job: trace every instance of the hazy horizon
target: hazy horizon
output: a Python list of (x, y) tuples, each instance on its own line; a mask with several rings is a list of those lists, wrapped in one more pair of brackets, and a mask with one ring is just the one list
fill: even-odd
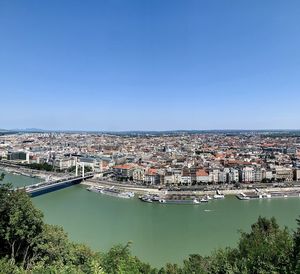
[(270, 128), (268, 129), (249, 129), (245, 128), (235, 129), (227, 129), (225, 128), (215, 129), (166, 129), (158, 130), (154, 129), (144, 130), (138, 129), (112, 130), (90, 129), (87, 130), (83, 129), (58, 129), (36, 128), (13, 128), (9, 129), (1, 128), (0, 126), (0, 131), (4, 130), (5, 131), (21, 131), (28, 132), (32, 131), (32, 132), (36, 131), (55, 132), (109, 132), (114, 132), (118, 133), (127, 132), (207, 132), (222, 131), (226, 132), (235, 131), (273, 131), (271, 132), (282, 131), (284, 132), (289, 131), (300, 131), (300, 129), (295, 128), (293, 129)]

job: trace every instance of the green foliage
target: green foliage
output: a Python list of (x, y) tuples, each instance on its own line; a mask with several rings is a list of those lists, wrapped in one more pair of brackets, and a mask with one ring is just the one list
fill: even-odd
[(46, 265), (53, 263), (60, 263), (65, 264), (68, 262), (70, 255), (69, 256), (70, 251), (68, 238), (66, 234), (61, 227), (50, 225), (45, 224), (42, 231), (39, 235), (37, 239), (36, 244), (34, 248), (35, 253), (39, 255), (38, 260)]
[(76, 170), (76, 166), (72, 166), (66, 170), (69, 172), (75, 172)]
[[(67, 171), (72, 173), (73, 171), (75, 174), (76, 168), (76, 166), (73, 166), (69, 168), (68, 169)], [(92, 172), (92, 168), (89, 166), (85, 166), (84, 170), (85, 168), (85, 173), (90, 172)], [(81, 169), (83, 168), (80, 166), (78, 166), (78, 171), (81, 172), (82, 172)]]
[(143, 263), (136, 257), (131, 256), (130, 249), (129, 250), (130, 244), (129, 242), (126, 246), (118, 245), (114, 247), (106, 254), (104, 254), (102, 264), (103, 262), (103, 269), (105, 273), (116, 274), (126, 274), (151, 273), (151, 269), (150, 265)]
[(16, 266), (16, 265), (6, 258), (2, 258), (1, 260), (0, 258), (0, 274), (25, 274), (25, 270)]
[(193, 274), (203, 274), (208, 272), (209, 266), (209, 262), (207, 257), (201, 257), (203, 256), (196, 254), (192, 254), (194, 255), (190, 255), (188, 259), (184, 260), (183, 267), (183, 273), (186, 274), (190, 273)]
[(43, 229), (42, 212), (33, 207), (32, 202), (24, 191), (10, 191), (8, 187), (4, 185), (5, 186), (1, 186), (0, 195), (1, 204), (0, 207), (0, 254), (4, 254), (9, 256), (12, 262), (16, 262), (25, 266), (34, 256), (34, 247), (37, 241), (37, 239)]
[(182, 274), (183, 272), (181, 268), (176, 264), (173, 264), (167, 263), (165, 267), (166, 268), (161, 269), (159, 272), (159, 274)]
[(294, 233), (293, 236), (294, 245), (293, 247), (292, 264), (292, 268), (295, 272), (296, 273), (300, 273), (300, 219), (297, 219), (298, 228), (297, 229)]
[(209, 273), (227, 274), (240, 273), (241, 273), (237, 266), (236, 265), (235, 261), (237, 257), (235, 251), (229, 248), (228, 248), (224, 250), (218, 250), (214, 253), (213, 254), (210, 259), (210, 264), (208, 268)]
[(289, 273), (290, 269), (290, 260), (292, 256), (293, 246), (293, 240), (287, 228), (281, 229), (274, 218), (269, 219), (259, 217), (258, 221), (252, 225), (251, 233), (242, 233), (240, 242), (239, 243), (239, 255), (240, 259), (247, 258), (247, 262), (246, 265), (247, 269), (251, 269), (252, 273)]
[(85, 273), (89, 273), (93, 269), (92, 273), (97, 273), (97, 270), (100, 274), (102, 270), (101, 264), (100, 266), (101, 260), (101, 255), (98, 253), (93, 252), (90, 248), (85, 245), (81, 244), (77, 244), (71, 243), (70, 247), (69, 248), (70, 252), (69, 257), (69, 262), (73, 265), (79, 266), (81, 270)]
[[(259, 217), (257, 222), (253, 224), (249, 233), (242, 233), (237, 249), (228, 248), (217, 250), (208, 257), (203, 257), (196, 254), (190, 255), (188, 259), (184, 261), (182, 268), (172, 264), (168, 264), (158, 272), (161, 274), (188, 274), (193, 273), (202, 274), (206, 273), (219, 274), (244, 274), (249, 273), (253, 274), (286, 273), (300, 273), (297, 267), (292, 268), (293, 250), (295, 254), (295, 265), (299, 262), (300, 238), (300, 220), (298, 230), (294, 236), (294, 241), (287, 228), (281, 229), (274, 218), (270, 219)], [(299, 244), (297, 249), (293, 248), (297, 238)]]
[(30, 273), (35, 274), (39, 274), (43, 273), (44, 274), (81, 274), (85, 273), (83, 272), (75, 266), (73, 265), (65, 265), (57, 263), (58, 264), (44, 265), (40, 265), (38, 264), (33, 267), (30, 271)]
[(52, 171), (54, 170), (53, 166), (46, 163), (41, 164), (35, 163), (31, 163), (33, 164), (28, 164), (25, 166), (31, 168), (29, 169), (41, 170), (48, 171)]

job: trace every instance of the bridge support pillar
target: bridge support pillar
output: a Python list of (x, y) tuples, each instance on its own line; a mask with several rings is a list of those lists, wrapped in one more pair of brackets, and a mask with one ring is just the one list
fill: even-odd
[(78, 176), (78, 164), (76, 160), (76, 164), (75, 175)]

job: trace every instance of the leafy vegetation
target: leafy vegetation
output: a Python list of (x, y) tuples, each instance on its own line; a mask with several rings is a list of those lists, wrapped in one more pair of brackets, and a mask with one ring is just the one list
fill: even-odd
[(47, 163), (40, 164), (38, 163), (32, 163), (30, 164), (26, 164), (26, 168), (27, 167), (31, 169), (39, 170), (50, 171), (54, 171), (54, 170), (53, 166)]
[[(85, 169), (85, 173), (90, 172), (92, 172), (93, 171), (91, 167), (89, 166), (85, 166), (84, 169)], [(76, 166), (71, 166), (73, 167), (68, 168), (68, 172), (74, 172), (74, 174), (76, 170)], [(78, 166), (78, 172), (81, 173), (82, 171), (82, 167), (80, 166)]]
[(204, 257), (197, 254), (190, 255), (181, 266), (174, 264), (168, 264), (160, 269), (155, 269), (148, 264), (142, 262), (130, 253), (130, 244), (116, 246), (106, 253), (94, 252), (87, 246), (71, 242), (61, 227), (45, 224), (43, 220), (43, 214), (33, 206), (31, 200), (24, 191), (12, 191), (9, 184), (0, 184), (0, 273), (26, 274), (31, 273), (74, 273), (117, 274), (121, 273), (136, 274), (140, 273), (161, 274), (188, 274), (193, 273), (202, 274), (206, 273), (223, 274), (232, 274), (249, 273), (253, 274), (274, 273), (287, 274), (300, 273), (300, 220), (298, 220), (298, 229), (292, 233), (286, 228), (280, 228), (274, 218), (268, 219), (260, 217), (256, 223), (251, 226), (250, 233), (242, 232), (237, 248), (229, 248), (217, 250), (209, 256)]

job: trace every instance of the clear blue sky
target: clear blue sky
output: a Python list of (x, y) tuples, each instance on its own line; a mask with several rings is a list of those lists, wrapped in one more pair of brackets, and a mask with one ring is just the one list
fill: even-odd
[(104, 130), (148, 130), (189, 129), (239, 129), (300, 128), (300, 1), (254, 0), (249, 1), (235, 0), (103, 0), (88, 1), (62, 0), (34, 1), (0, 0), (0, 128), (26, 128)]

